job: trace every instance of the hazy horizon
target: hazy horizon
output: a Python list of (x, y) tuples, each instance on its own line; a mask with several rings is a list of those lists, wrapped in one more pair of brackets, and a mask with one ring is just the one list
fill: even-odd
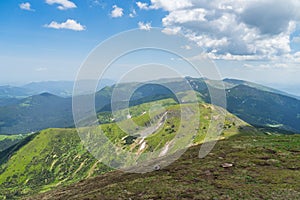
[[(249, 80), (235, 78), (233, 77), (223, 77), (222, 80), (226, 79), (230, 79), (241, 80), (250, 82), (262, 85), (268, 87), (285, 92), (292, 95), (299, 96), (300, 96), (300, 89), (298, 85), (297, 84), (293, 85), (286, 84), (262, 83), (258, 82)], [(74, 82), (74, 80), (42, 80), (40, 81), (36, 80), (38, 81), (20, 82), (0, 82), (0, 86), (4, 86), (21, 87), (31, 83), (53, 82)], [(116, 82), (116, 81), (112, 79), (108, 79), (114, 82)], [(149, 81), (153, 81), (155, 80), (151, 80)], [(138, 80), (137, 82), (139, 82)]]

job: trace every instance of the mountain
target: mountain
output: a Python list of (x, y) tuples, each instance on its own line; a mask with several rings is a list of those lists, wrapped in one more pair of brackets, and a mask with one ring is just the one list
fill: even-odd
[(240, 118), (253, 125), (275, 127), (300, 133), (300, 101), (296, 99), (283, 95), (270, 92), (264, 91), (251, 87), (244, 85), (240, 85), (233, 88), (227, 90), (227, 107), (228, 111), (240, 117)]
[[(49, 81), (45, 82), (34, 82), (23, 86), (23, 88), (27, 89), (27, 90), (31, 91), (32, 94), (38, 94), (47, 92), (58, 96), (64, 97), (68, 97), (72, 96), (74, 84), (74, 81)], [(114, 83), (114, 81), (107, 79), (103, 79), (97, 88), (97, 91), (107, 86), (112, 86)], [(80, 80), (81, 84), (85, 84), (87, 85), (91, 83), (93, 83), (93, 81), (85, 80)]]
[[(6, 98), (7, 99), (13, 100), (14, 99), (20, 99), (35, 95), (37, 95), (43, 93), (50, 93), (59, 96), (64, 97), (68, 97), (72, 96), (73, 91), (74, 83), (73, 81), (47, 81), (45, 82), (34, 82), (21, 86), (18, 87), (6, 85), (4, 86), (0, 86), (0, 106), (7, 105), (7, 103), (2, 103), (3, 101), (7, 102)], [(97, 87), (97, 91), (107, 86), (112, 86), (115, 82), (112, 80), (107, 79), (103, 79)], [(83, 84), (89, 84), (95, 82), (93, 81), (86, 80), (82, 80), (78, 82), (80, 82)]]
[[(227, 194), (234, 198), (269, 197), (272, 188), (280, 198), (285, 189), (291, 191), (291, 199), (297, 194), (299, 174), (294, 172), (299, 168), (299, 155), (297, 149), (300, 142), (299, 135), (278, 135), (282, 132), (275, 128), (255, 128), (222, 108), (205, 103), (196, 104), (189, 101), (189, 91), (179, 93), (179, 99), (175, 100), (171, 98), (144, 103), (130, 107), (130, 116), (129, 120), (125, 109), (117, 111), (115, 117), (109, 112), (98, 112), (99, 125), (108, 139), (118, 148), (114, 150), (105, 145), (97, 146), (102, 139), (98, 132), (88, 132), (83, 142), (74, 128), (62, 129), (52, 128), (37, 132), (21, 139), (10, 147), (0, 151), (0, 198), (7, 199), (25, 198), (34, 199), (42, 198), (47, 199), (80, 199), (84, 198), (95, 199), (120, 199), (138, 196), (142, 198), (187, 198), (204, 194), (197, 190), (206, 188), (205, 192), (207, 199), (217, 194)], [(119, 165), (120, 159), (130, 163), (130, 155), (135, 155), (134, 161), (140, 165), (136, 170), (150, 168), (157, 164), (159, 160), (150, 161), (151, 166), (144, 166), (152, 156), (159, 155), (160, 159), (175, 155), (181, 148), (191, 148), (176, 162), (165, 168), (161, 167), (154, 172), (142, 174), (125, 174), (110, 168), (104, 163), (114, 163)], [(203, 144), (205, 136), (211, 141), (217, 139), (224, 140), (219, 143), (212, 153), (203, 159), (198, 158), (200, 147), (196, 145)], [(61, 101), (66, 99), (46, 93), (27, 99), (26, 106), (34, 106), (46, 101), (57, 102), (61, 106)], [(215, 128), (221, 128), (222, 132), (220, 137), (213, 137), (210, 131), (210, 123)], [(126, 154), (117, 157), (121, 148), (131, 153), (128, 158)], [(243, 193), (228, 192), (234, 187), (239, 187)], [(108, 97), (110, 88), (105, 88), (102, 97)], [(101, 163), (92, 156), (101, 153)], [(198, 117), (194, 112), (198, 107), (201, 113)], [(189, 115), (184, 117), (180, 116), (184, 111), (188, 111)], [(225, 124), (220, 124), (222, 119), (221, 115), (225, 115)], [(281, 180), (286, 180), (287, 176), (290, 184), (283, 184)], [(155, 186), (155, 181), (160, 180), (160, 186)], [(279, 174), (276, 180), (270, 174)], [(258, 187), (264, 189), (252, 194)], [(134, 121), (137, 125), (130, 125), (130, 120)], [(46, 192), (37, 196), (29, 197), (41, 192)], [(197, 98), (203, 98), (200, 93)], [(85, 146), (90, 147), (88, 152)], [(196, 122), (201, 122), (195, 127)], [(58, 190), (48, 191), (57, 188)]]
[(44, 93), (42, 94), (33, 96), (25, 98), (18, 102), (18, 103), (2, 107), (0, 107), (0, 133), (5, 134), (13, 134), (28, 133), (51, 127), (55, 127), (58, 128), (63, 127), (67, 127), (73, 125), (72, 114), (71, 99), (59, 97), (48, 93)]
[(15, 98), (20, 98), (25, 97), (29, 95), (31, 91), (27, 89), (20, 87), (8, 86), (10, 85), (6, 85), (4, 86), (0, 86), (0, 99)]
[[(285, 130), (300, 133), (299, 121), (300, 117), (300, 100), (289, 96), (283, 95), (275, 90), (269, 89), (264, 89), (264, 86), (259, 86), (237, 80), (224, 80), (229, 84), (226, 89), (227, 101), (227, 109), (238, 116), (245, 121), (255, 126), (263, 126), (276, 127)], [(174, 93), (178, 95), (186, 92), (192, 89), (197, 92), (198, 98), (200, 102), (211, 103), (209, 91), (213, 90), (216, 95), (223, 93), (219, 88), (220, 81), (215, 81), (203, 78), (195, 78), (187, 77), (186, 80), (178, 79), (168, 79), (151, 82), (145, 84), (137, 83), (123, 83), (116, 86), (106, 86), (95, 94), (95, 107), (97, 112), (111, 112), (111, 99), (113, 91), (117, 89), (118, 93), (117, 98), (112, 100), (117, 109), (122, 109), (128, 106), (124, 99), (133, 88), (137, 88), (130, 99), (129, 105), (133, 106), (157, 100), (172, 98), (176, 101), (179, 102)], [(37, 98), (41, 95), (32, 96), (40, 102), (29, 107), (27, 101), (31, 101), (31, 97), (21, 100), (17, 100), (13, 101), (7, 105), (0, 106), (0, 134), (15, 134), (31, 132), (53, 127), (59, 128), (73, 126), (73, 119), (71, 105), (72, 99), (49, 95), (47, 99), (47, 95), (42, 98)], [(187, 80), (191, 87), (188, 87)], [(85, 94), (78, 97), (85, 97)]]
[[(45, 191), (58, 186), (68, 185), (90, 177), (93, 177), (112, 170), (94, 158), (85, 148), (77, 133), (76, 129), (47, 129), (31, 135), (10, 148), (0, 152), (0, 194), (8, 199), (33, 193), (40, 191)], [(134, 153), (140, 162), (144, 162), (144, 153), (150, 153), (156, 148), (163, 156), (183, 148), (184, 141), (191, 140), (193, 145), (203, 142), (204, 137), (207, 133), (210, 116), (217, 108), (207, 104), (201, 104), (200, 108), (203, 114), (199, 118), (193, 120), (201, 120), (201, 125), (193, 132), (197, 133), (191, 139), (190, 134), (181, 135), (179, 140), (175, 135), (179, 134), (180, 116), (180, 106), (186, 107), (195, 108), (196, 104), (188, 104), (180, 105), (171, 99), (143, 104), (137, 106), (131, 107), (132, 119), (143, 128), (138, 132), (141, 134), (150, 127), (155, 126), (159, 126), (146, 135), (134, 136), (128, 134), (121, 130), (116, 123), (101, 124), (102, 131), (103, 129), (106, 135), (115, 145)], [(258, 131), (233, 115), (225, 112), (226, 120), (224, 130), (221, 137), (224, 139), (244, 131), (255, 135)], [(148, 110), (158, 104), (166, 105), (166, 110), (158, 110), (154, 112), (155, 115), (150, 119), (148, 114), (144, 114), (144, 110)], [(133, 130), (137, 129), (127, 124), (128, 119), (122, 119), (123, 110), (118, 113), (122, 124)], [(191, 129), (191, 121), (186, 121), (181, 123), (185, 130)], [(113, 150), (108, 157), (103, 157), (103, 161), (115, 159)], [(92, 144), (96, 143), (97, 134), (90, 135)], [(165, 112), (167, 117), (163, 118)], [(159, 125), (163, 119), (164, 123)], [(85, 141), (84, 145), (89, 145)], [(174, 142), (174, 146), (170, 144)]]
[(72, 94), (74, 82), (72, 81), (50, 81), (46, 82), (33, 82), (25, 85), (22, 87), (26, 89), (29, 91), (33, 94), (50, 93), (55, 95), (64, 97), (71, 96)]
[[(261, 126), (274, 127), (298, 133), (300, 133), (300, 100), (289, 95), (283, 92), (266, 87), (257, 84), (239, 80), (225, 79), (223, 84), (225, 85), (226, 91), (227, 110), (236, 115), (248, 123), (255, 126)], [(205, 82), (209, 88), (215, 92), (215, 95), (222, 94), (222, 90), (220, 90), (220, 85), (223, 82), (204, 79), (192, 79), (188, 79), (194, 90), (200, 92), (207, 103), (210, 103), (211, 101), (208, 89), (200, 86)]]
[(11, 105), (16, 104), (18, 103), (20, 99), (14, 98), (0, 98), (0, 107)]
[(241, 85), (243, 85), (255, 88), (259, 90), (260, 90), (273, 93), (280, 94), (282, 95), (291, 97), (300, 100), (300, 97), (295, 95), (292, 95), (288, 93), (275, 89), (265, 86), (255, 83), (247, 81), (232, 79), (224, 79), (223, 81), (228, 89)]

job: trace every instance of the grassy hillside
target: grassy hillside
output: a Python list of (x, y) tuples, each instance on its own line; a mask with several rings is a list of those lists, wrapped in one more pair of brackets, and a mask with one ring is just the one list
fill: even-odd
[(119, 171), (115, 171), (65, 187), (60, 187), (52, 191), (27, 198), (30, 199), (119, 199), (230, 199), (285, 199), (298, 200), (300, 197), (300, 184), (299, 180), (300, 176), (300, 153), (299, 149), (300, 139), (300, 135), (272, 135), (268, 136), (261, 134), (252, 135), (246, 134), (241, 134), (218, 142), (216, 146), (210, 154), (203, 159), (199, 159), (198, 156), (200, 146), (195, 146), (191, 148), (178, 160), (164, 169), (144, 174), (137, 174), (123, 173)]
[[(84, 147), (75, 129), (47, 129), (32, 136), (20, 145), (13, 146), (0, 154), (2, 158), (0, 169), (0, 194), (8, 199), (33, 193), (40, 191), (45, 191), (60, 185), (68, 185), (86, 178), (101, 174), (111, 170), (111, 169), (96, 160)], [(176, 149), (165, 150), (166, 146), (171, 142), (178, 142), (177, 146), (182, 147), (181, 141), (187, 140), (190, 136), (189, 134), (184, 135), (179, 139), (174, 139), (179, 126), (180, 107), (173, 99), (156, 102), (156, 104), (161, 104), (168, 105), (165, 110), (154, 110), (153, 113), (144, 113), (144, 110), (149, 110), (154, 104), (153, 102), (137, 106), (131, 108), (132, 118), (141, 128), (136, 136), (131, 136), (124, 132), (114, 123), (107, 123), (100, 126), (109, 139), (118, 146), (136, 154), (138, 159), (143, 160), (143, 155), (150, 152), (154, 149), (159, 150), (156, 152), (169, 151), (175, 151)], [(196, 129), (196, 134), (193, 138), (193, 144), (201, 143), (207, 131), (210, 117), (215, 108), (207, 104), (201, 104), (200, 107), (202, 114), (198, 120), (202, 122), (200, 127)], [(222, 137), (225, 138), (239, 133), (247, 124), (229, 113), (226, 113), (226, 120)], [(162, 126), (149, 135), (141, 136), (143, 130), (158, 123), (163, 119), (165, 120)], [(128, 119), (123, 120), (121, 117), (121, 123), (126, 126), (128, 123)], [(189, 107), (194, 108), (195, 104), (186, 104), (182, 107)], [(186, 130), (189, 128), (195, 128), (188, 125), (189, 122), (185, 122)], [(128, 126), (127, 129), (136, 130), (136, 127)], [(167, 117), (163, 118), (164, 112)], [(122, 115), (122, 111), (120, 111), (120, 116)], [(113, 159), (113, 153), (110, 157)], [(253, 128), (252, 132), (256, 132)], [(96, 133), (93, 137), (97, 137)]]
[(46, 190), (50, 187), (53, 187), (61, 184), (72, 183), (91, 176), (94, 174), (100, 174), (109, 170), (108, 168), (95, 160), (80, 143), (80, 139), (74, 129), (48, 129), (34, 136), (21, 147), (12, 152), (8, 152), (10, 155), (8, 160), (3, 162), (0, 169), (0, 192), (2, 199), (5, 195), (9, 199), (22, 194), (30, 193), (34, 191)]

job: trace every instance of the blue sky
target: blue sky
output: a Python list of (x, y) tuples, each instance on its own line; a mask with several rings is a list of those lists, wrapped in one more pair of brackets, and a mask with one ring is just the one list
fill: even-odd
[(273, 86), (290, 92), (299, 94), (300, 74), (300, 13), (300, 2), (296, 0), (256, 0), (250, 1), (240, 0), (128, 0), (29, 0), (0, 1), (0, 83), (19, 83), (48, 80), (73, 80), (81, 64), (93, 48), (106, 39), (120, 32), (136, 28), (147, 30), (153, 27), (159, 27), (169, 34), (183, 34), (188, 39), (203, 48), (206, 55), (216, 62), (223, 77), (228, 77), (244, 79)]

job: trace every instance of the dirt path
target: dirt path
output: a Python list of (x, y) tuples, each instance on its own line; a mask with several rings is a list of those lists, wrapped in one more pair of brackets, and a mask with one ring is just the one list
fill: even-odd
[(145, 129), (140, 132), (137, 133), (139, 134), (141, 138), (145, 138), (150, 135), (157, 131), (164, 123), (166, 119), (167, 113), (169, 112), (165, 112), (161, 118), (160, 118), (155, 126), (152, 126)]

